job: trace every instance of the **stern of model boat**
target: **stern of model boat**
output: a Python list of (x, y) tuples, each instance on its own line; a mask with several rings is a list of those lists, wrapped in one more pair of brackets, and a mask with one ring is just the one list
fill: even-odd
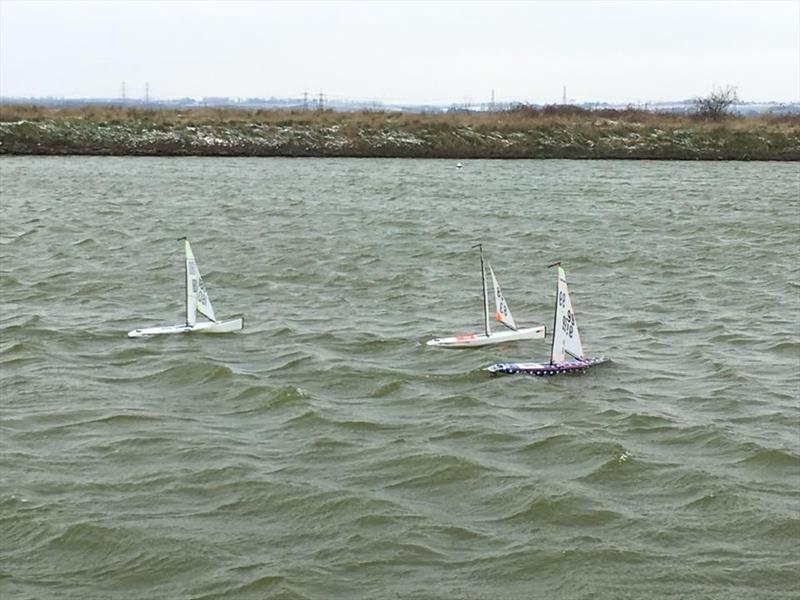
[(213, 333), (224, 333), (242, 330), (244, 325), (244, 318), (242, 317), (235, 318), (223, 321), (205, 322), (196, 323), (192, 328), (192, 332)]

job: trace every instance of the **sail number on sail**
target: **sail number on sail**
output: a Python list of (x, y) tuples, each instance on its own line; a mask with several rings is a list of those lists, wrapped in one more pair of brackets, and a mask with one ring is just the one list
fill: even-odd
[(564, 333), (570, 337), (573, 337), (574, 327), (575, 321), (574, 317), (569, 310), (566, 315), (563, 316), (562, 321), (562, 326)]
[[(495, 293), (497, 310), (504, 318), (508, 318), (510, 312), (500, 289), (499, 286), (495, 286)], [(503, 319), (498, 318), (499, 321)]]
[[(562, 329), (565, 334), (570, 337), (573, 337), (575, 325), (575, 318), (570, 309), (568, 309), (566, 313), (562, 318)], [(563, 291), (559, 291), (558, 296), (558, 302), (561, 307), (565, 307), (566, 301), (566, 296)]]

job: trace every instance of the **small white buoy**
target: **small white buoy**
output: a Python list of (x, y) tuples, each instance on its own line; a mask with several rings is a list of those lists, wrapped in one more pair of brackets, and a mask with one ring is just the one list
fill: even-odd
[(462, 169), (463, 165), (461, 162), (458, 162), (456, 166), (457, 169)]

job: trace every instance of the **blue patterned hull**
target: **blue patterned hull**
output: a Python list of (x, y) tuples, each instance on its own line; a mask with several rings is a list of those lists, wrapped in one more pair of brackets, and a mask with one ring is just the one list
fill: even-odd
[(499, 363), (491, 365), (485, 369), (493, 375), (514, 375), (519, 374), (535, 376), (548, 376), (564, 374), (584, 373), (588, 368), (611, 361), (604, 357), (593, 357), (580, 360), (572, 360), (561, 363)]

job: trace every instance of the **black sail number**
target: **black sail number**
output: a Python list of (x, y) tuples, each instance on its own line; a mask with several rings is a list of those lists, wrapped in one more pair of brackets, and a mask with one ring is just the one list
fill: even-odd
[(566, 314), (562, 318), (562, 329), (565, 334), (569, 337), (573, 337), (575, 325), (575, 319), (573, 313), (569, 309)]
[(499, 311), (504, 317), (508, 317), (508, 309), (500, 290), (496, 288), (495, 293), (496, 297), (498, 306), (499, 307)]

